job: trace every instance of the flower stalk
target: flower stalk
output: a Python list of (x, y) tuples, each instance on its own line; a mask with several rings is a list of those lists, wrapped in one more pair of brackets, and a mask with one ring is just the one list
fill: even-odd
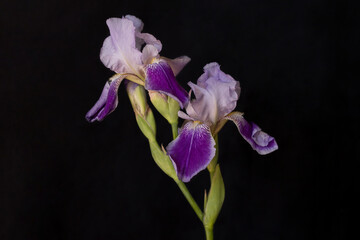
[(213, 240), (213, 229), (212, 225), (211, 227), (204, 226), (206, 236), (206, 240)]
[[(143, 22), (134, 16), (128, 15), (121, 18), (111, 18), (106, 21), (111, 34), (104, 41), (100, 54), (100, 58), (104, 65), (116, 73), (107, 81), (98, 100), (85, 116), (88, 122), (101, 121), (116, 109), (118, 104), (118, 92), (121, 82), (125, 82), (128, 95), (135, 114), (135, 118), (139, 128), (148, 140), (152, 158), (161, 170), (173, 179), (203, 225), (207, 240), (213, 240), (213, 230), (215, 222), (221, 210), (225, 197), (225, 188), (218, 160), (219, 155), (218, 134), (226, 122), (230, 120), (235, 124), (240, 134), (250, 145), (257, 152), (262, 155), (270, 153), (278, 149), (275, 139), (263, 131), (254, 123), (246, 121), (242, 113), (234, 111), (240, 95), (240, 83), (220, 70), (220, 65), (215, 62), (205, 65), (204, 72), (195, 83), (187, 82), (191, 89), (189, 93), (177, 82), (175, 77), (191, 59), (185, 55), (174, 59), (161, 57), (162, 43), (151, 34), (142, 32)], [(210, 189), (208, 194), (205, 190), (203, 211), (198, 205), (186, 186), (184, 182), (189, 182), (196, 174), (207, 168), (210, 175)], [(148, 104), (148, 93), (153, 106), (168, 122), (171, 126), (173, 139), (165, 148), (156, 141), (156, 123), (152, 109)], [(186, 120), (180, 129), (178, 127), (178, 117)], [(191, 92), (196, 98), (191, 100)]]
[(201, 222), (203, 219), (203, 213), (202, 211), (192, 196), (188, 190), (186, 186), (183, 182), (179, 180), (175, 180), (176, 183), (180, 189), (186, 199), (189, 203), (200, 220)]

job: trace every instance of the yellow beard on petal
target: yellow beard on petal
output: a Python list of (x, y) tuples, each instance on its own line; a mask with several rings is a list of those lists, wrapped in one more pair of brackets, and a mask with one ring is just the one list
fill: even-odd
[(151, 59), (150, 64), (152, 64), (160, 62), (160, 58), (155, 57)]

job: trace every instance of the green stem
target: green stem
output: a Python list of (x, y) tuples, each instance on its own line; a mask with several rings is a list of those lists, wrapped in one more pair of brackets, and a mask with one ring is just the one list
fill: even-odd
[(172, 131), (173, 139), (175, 139), (178, 135), (178, 122), (174, 122), (176, 123), (171, 123)]
[(186, 186), (182, 181), (178, 180), (176, 182), (178, 186), (189, 203), (193, 209), (200, 220), (201, 221), (203, 221), (203, 214), (202, 210), (201, 210), (192, 196)]
[(215, 141), (215, 146), (216, 150), (214, 158), (213, 158), (207, 168), (208, 168), (208, 170), (210, 174), (210, 182), (212, 178), (215, 171), (216, 166), (218, 161), (219, 151), (218, 141), (218, 137), (217, 133), (214, 137)]
[(206, 235), (206, 240), (213, 240), (213, 227), (210, 227), (204, 226), (205, 231)]

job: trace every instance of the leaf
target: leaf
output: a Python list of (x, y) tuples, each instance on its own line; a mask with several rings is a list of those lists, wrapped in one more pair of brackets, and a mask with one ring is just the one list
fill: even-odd
[(214, 224), (219, 214), (223, 204), (225, 196), (225, 188), (219, 165), (217, 165), (213, 176), (211, 180), (211, 187), (208, 195), (207, 200), (206, 206), (204, 210), (204, 214), (203, 223), (205, 227), (212, 227)]

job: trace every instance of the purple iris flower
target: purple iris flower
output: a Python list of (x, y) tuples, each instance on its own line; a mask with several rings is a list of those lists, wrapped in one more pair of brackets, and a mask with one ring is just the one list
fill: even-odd
[(105, 39), (100, 54), (100, 58), (104, 65), (116, 73), (113, 77), (109, 79), (106, 83), (99, 99), (86, 115), (86, 119), (91, 122), (96, 121), (101, 121), (117, 107), (118, 100), (118, 96), (117, 92), (120, 84), (125, 78), (135, 83), (142, 85), (148, 90), (152, 90), (161, 92), (177, 100), (182, 108), (188, 103), (188, 94), (177, 82), (175, 77), (190, 60), (186, 55), (175, 59), (171, 59), (160, 57), (159, 53), (162, 48), (162, 43), (149, 33), (141, 33), (144, 25), (142, 21), (134, 16), (126, 15), (125, 17), (119, 18), (109, 18), (106, 22), (110, 31), (110, 36)]
[(196, 85), (190, 82), (188, 84), (194, 93), (196, 99), (189, 102), (186, 108), (186, 113), (179, 111), (178, 116), (187, 120), (183, 126), (179, 131), (179, 136), (167, 146), (167, 151), (172, 161), (177, 172), (178, 178), (184, 182), (188, 182), (195, 175), (202, 170), (205, 169), (215, 155), (215, 142), (213, 136), (217, 134), (227, 120), (233, 121), (236, 125), (240, 133), (247, 142), (260, 154), (267, 154), (278, 149), (275, 139), (264, 132), (255, 124), (245, 120), (242, 113), (238, 112), (231, 112), (235, 109), (240, 93), (240, 87), (239, 82), (235, 80), (230, 76), (221, 71), (218, 63), (209, 63), (204, 68), (204, 72), (198, 80)]

